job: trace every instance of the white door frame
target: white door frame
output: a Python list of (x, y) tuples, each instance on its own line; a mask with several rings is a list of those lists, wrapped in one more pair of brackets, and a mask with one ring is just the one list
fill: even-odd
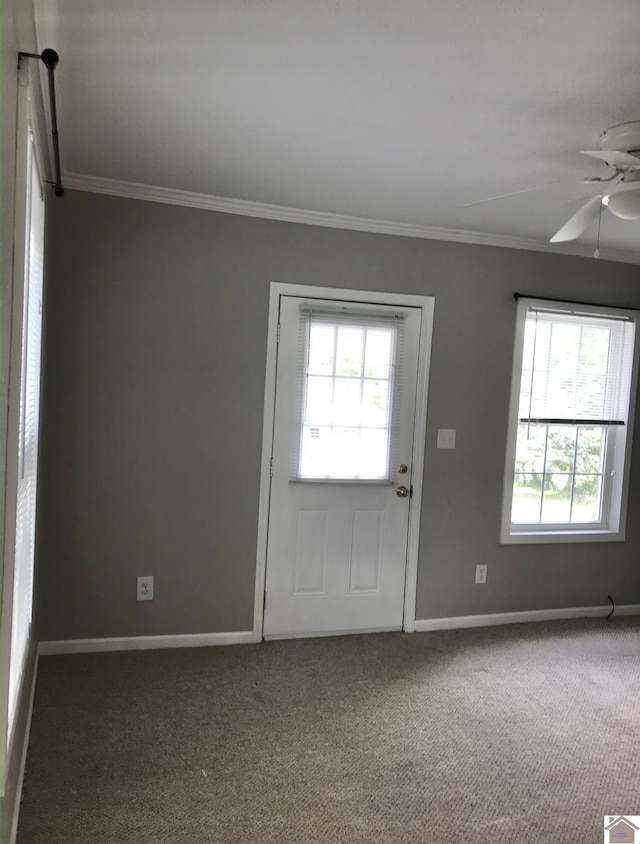
[(262, 642), (271, 478), (271, 462), (274, 430), (278, 324), (280, 297), (284, 295), (308, 298), (330, 299), (340, 301), (390, 305), (420, 308), (422, 312), (420, 333), (412, 464), (413, 497), (410, 501), (403, 623), (404, 632), (414, 632), (418, 565), (418, 554), (426, 433), (428, 387), (435, 303), (435, 297), (408, 294), (355, 290), (272, 282), (270, 287), (261, 468), (257, 547), (253, 637), (256, 642)]

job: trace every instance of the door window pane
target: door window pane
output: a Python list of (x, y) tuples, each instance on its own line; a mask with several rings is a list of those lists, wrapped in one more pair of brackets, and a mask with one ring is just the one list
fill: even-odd
[(377, 378), (388, 379), (390, 374), (391, 352), (391, 343), (392, 339), (391, 332), (385, 329), (375, 329), (369, 328), (367, 331), (367, 336), (365, 358), (365, 376), (371, 378)]
[(336, 360), (336, 374), (341, 376), (360, 377), (362, 368), (364, 337), (364, 330), (360, 328), (349, 326), (340, 326), (338, 330)]
[(304, 402), (298, 471), (299, 478), (336, 479), (388, 479), (394, 367), (398, 326), (372, 324), (368, 321), (310, 320), (304, 377)]
[(361, 380), (357, 378), (336, 378), (334, 388), (333, 408), (330, 421), (335, 425), (342, 426), (358, 426), (361, 421), (361, 407), (362, 403), (361, 388)]
[(386, 427), (388, 419), (388, 382), (381, 380), (365, 380), (363, 385), (362, 406), (362, 424), (369, 427)]
[(368, 470), (373, 477), (384, 478), (388, 473), (387, 461), (388, 441), (388, 433), (385, 429), (363, 428), (360, 433), (359, 453), (359, 467), (366, 465)]
[(311, 375), (332, 375), (334, 368), (335, 336), (336, 332), (334, 326), (320, 325), (316, 325), (311, 326), (310, 330), (308, 356), (308, 373)]
[(305, 423), (313, 426), (328, 424), (331, 422), (331, 413), (333, 389), (333, 379), (329, 377), (314, 376), (310, 376), (307, 381), (307, 390), (305, 414)]

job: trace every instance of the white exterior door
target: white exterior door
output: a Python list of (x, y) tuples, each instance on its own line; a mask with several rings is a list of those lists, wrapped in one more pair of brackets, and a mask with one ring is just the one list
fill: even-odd
[(281, 296), (280, 309), (263, 634), (268, 637), (402, 629), (403, 617), (419, 343), (422, 309)]

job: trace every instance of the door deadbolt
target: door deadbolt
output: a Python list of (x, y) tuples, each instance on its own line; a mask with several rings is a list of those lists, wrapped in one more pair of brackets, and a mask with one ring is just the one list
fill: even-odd
[(400, 464), (399, 468), (398, 470), (399, 474), (406, 474), (408, 471), (408, 466), (405, 464)]

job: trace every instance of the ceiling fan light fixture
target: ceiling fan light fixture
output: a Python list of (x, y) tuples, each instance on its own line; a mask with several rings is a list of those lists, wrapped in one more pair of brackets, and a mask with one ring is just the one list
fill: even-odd
[(640, 219), (640, 180), (628, 183), (623, 183), (617, 186), (602, 198), (603, 204), (608, 207), (613, 214), (623, 220), (636, 220)]

